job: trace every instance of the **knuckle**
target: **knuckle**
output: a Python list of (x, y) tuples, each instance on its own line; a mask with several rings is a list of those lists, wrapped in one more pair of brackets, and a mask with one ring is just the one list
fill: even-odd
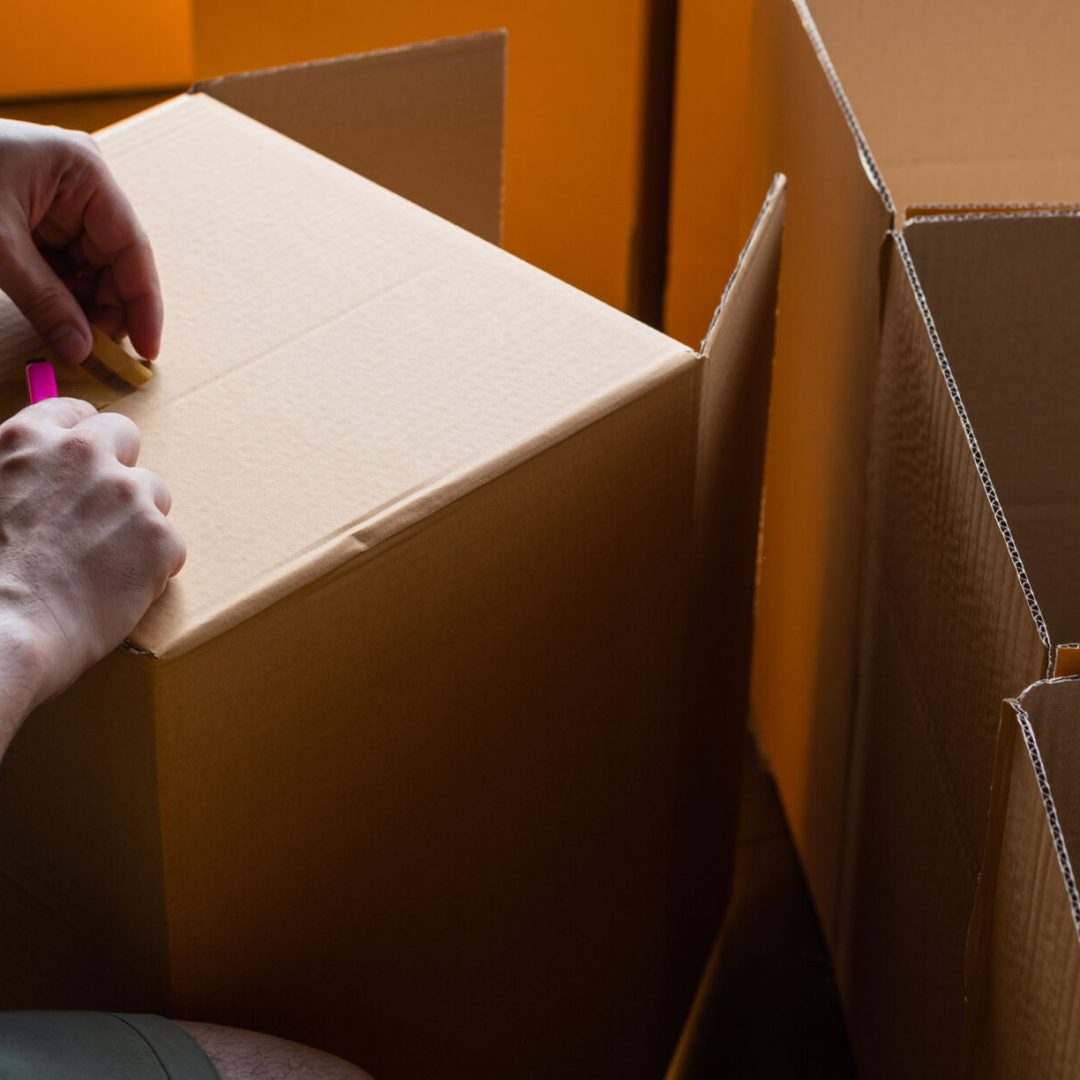
[(69, 462), (75, 465), (85, 466), (92, 462), (98, 451), (93, 437), (85, 431), (73, 430), (65, 434), (62, 441), (62, 450), (64, 458)]
[(33, 426), (25, 420), (13, 419), (0, 426), (0, 450), (11, 451), (24, 447), (34, 440), (35, 434)]
[(134, 478), (124, 474), (110, 476), (108, 483), (108, 489), (109, 493), (115, 501), (125, 506), (133, 504), (138, 497), (139, 491), (137, 482)]

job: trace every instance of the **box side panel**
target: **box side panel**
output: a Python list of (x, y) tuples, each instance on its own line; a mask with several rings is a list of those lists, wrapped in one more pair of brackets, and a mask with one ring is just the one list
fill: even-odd
[(0, 774), (0, 1008), (46, 1008), (163, 1011), (167, 1006), (166, 950), (157, 795), (151, 661), (120, 650), (95, 667), (60, 698), (34, 712), (9, 748)]
[(45, 14), (34, 0), (7, 0), (0, 10), (0, 39), (6, 43), (4, 67), (0, 73), (0, 98), (38, 98), (77, 93), (99, 93), (187, 85), (193, 74), (193, 42), (190, 0), (159, 0), (151, 5), (140, 0), (110, 0), (94, 5), (62, 0), (51, 4)]
[[(744, 736), (748, 707), (749, 671), (766, 422), (785, 193), (784, 179), (778, 177), (766, 200), (705, 343), (695, 499), (695, 568), (688, 653), (692, 693), (688, 701), (691, 714), (708, 718), (706, 723), (686, 726), (699, 737), (683, 746), (677, 835), (696, 843), (695, 819), (711, 801), (717, 820), (735, 820), (741, 759), (730, 752)], [(714, 1038), (703, 1013), (701, 1026), (693, 1015), (688, 1022), (674, 1071), (679, 1076), (694, 1068), (696, 1040)], [(724, 894), (728, 891), (726, 859), (712, 868), (724, 874)], [(729, 766), (722, 783), (717, 783), (718, 763)], [(707, 980), (701, 989), (702, 1001), (710, 994)]]
[(922, 201), (964, 202), (1074, 199), (1080, 183), (1080, 134), (1070, 120), (1080, 105), (1080, 75), (1074, 61), (1074, 44), (1080, 35), (1080, 7), (1041, 0), (1008, 11), (972, 0), (943, 3), (921, 0), (898, 5), (881, 0), (853, 5), (842, 0), (810, 0), (810, 7), (899, 208)]
[(1068, 213), (1003, 215), (917, 222), (904, 232), (946, 353), (1053, 642), (1080, 642), (1080, 482), (1067, 464), (1080, 458), (1080, 370), (1074, 360), (1080, 351), (1080, 309), (1075, 302), (1075, 282), (1080, 271), (1080, 217)]
[(978, 950), (977, 984), (969, 987), (968, 1075), (1000, 1080), (1065, 1080), (1080, 1071), (1080, 950), (1074, 906), (1061, 863), (1080, 852), (1080, 801), (1075, 780), (1080, 763), (1080, 682), (1055, 679), (1032, 687), (1006, 710), (1001, 738), (1011, 741), (1010, 782), (1001, 795), (995, 790), (995, 812), (1002, 822), (996, 872), (980, 881), (980, 906), (987, 915), (971, 948)]
[(425, 0), (402, 0), (391, 5), (338, 0), (313, 0), (301, 6), (286, 0), (265, 0), (257, 6), (242, 0), (195, 0), (196, 67), (200, 77), (308, 59), (506, 27), (511, 35), (507, 90), (505, 244), (510, 251), (617, 307), (626, 308), (641, 186), (642, 123), (648, 43), (645, 36), (653, 0), (595, 0), (586, 6), (574, 0), (537, 4), (531, 0), (457, 0), (452, 4), (433, 4)]
[(784, 0), (759, 4), (755, 17), (754, 107), (777, 112), (759, 117), (770, 142), (763, 149), (771, 171), (783, 171), (789, 179), (765, 477), (763, 536), (751, 695), (752, 717), (763, 749), (773, 769), (827, 936), (832, 936), (853, 704), (855, 631), (867, 424), (877, 347), (880, 247), (888, 219), (882, 200), (867, 178), (856, 143), (794, 7)]
[(868, 1076), (958, 1076), (963, 1018), (963, 955), (986, 824), (1000, 702), (1040, 676), (1046, 662), (1043, 644), (986, 490), (898, 245), (891, 252), (870, 457), (858, 706), (837, 963), (856, 1055)]
[(752, 221), (753, 207), (740, 204), (740, 183), (750, 152), (747, 144), (750, 47), (753, 0), (733, 0), (721, 5), (707, 0), (681, 0), (679, 18), (667, 276), (664, 316), (666, 331), (679, 340), (691, 342), (701, 338), (713, 312), (718, 295)]
[(718, 898), (707, 885), (684, 913), (679, 939), (667, 939), (685, 876), (716, 882), (708, 860), (727, 856), (730, 826), (701, 812), (692, 824), (700, 840), (680, 866), (671, 830), (686, 731), (681, 716), (698, 373), (694, 368), (572, 437), (205, 646), (166, 664), (168, 713), (161, 751), (167, 776), (162, 797), (175, 1002), (179, 1014), (269, 1030), (343, 1053), (382, 1075), (516, 1075), (527, 1053), (530, 1071), (656, 1077), (671, 1053), (697, 974), (674, 987), (669, 978), (714, 931)]
[(335, 61), (292, 66), (214, 80), (200, 85), (198, 89), (492, 242), (499, 242), (502, 186), (503, 91), (506, 35), (491, 33), (374, 53)]

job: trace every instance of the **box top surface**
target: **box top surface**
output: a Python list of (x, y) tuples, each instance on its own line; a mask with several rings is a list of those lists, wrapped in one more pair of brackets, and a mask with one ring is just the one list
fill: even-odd
[[(335, 567), (697, 360), (692, 351), (206, 95), (191, 93), (105, 131), (100, 146), (154, 242), (166, 303), (166, 330), (156, 378), (145, 388), (109, 406), (134, 418), (144, 434), (141, 464), (161, 472), (174, 492), (173, 518), (188, 540), (189, 563), (132, 635), (133, 644), (161, 657), (185, 651)], [(0, 367), (11, 371), (32, 347), (22, 320), (7, 303), (0, 310)]]

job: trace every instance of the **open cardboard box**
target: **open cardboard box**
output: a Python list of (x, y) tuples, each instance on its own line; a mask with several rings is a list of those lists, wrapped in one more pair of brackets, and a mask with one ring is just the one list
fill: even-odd
[(1053, 463), (1073, 452), (1076, 411), (1066, 342), (1074, 322), (1067, 299), (1076, 264), (1068, 253), (1075, 222), (1069, 214), (1024, 214), (1023, 205), (1066, 203), (1080, 196), (1080, 144), (1070, 118), (1080, 90), (1070, 49), (1080, 25), (1080, 10), (1047, 2), (1005, 18), (1000, 8), (970, 3), (853, 6), (837, 0), (760, 0), (755, 15), (751, 102), (757, 110), (751, 174), (781, 169), (791, 177), (766, 465), (762, 560), (751, 697), (753, 721), (776, 776), (837, 967), (857, 1056), (865, 1076), (957, 1076), (961, 1070), (965, 943), (984, 844), (1001, 701), (1053, 670), (1057, 647), (1080, 636), (1062, 616), (1075, 592), (1070, 488)]
[(1080, 810), (1076, 780), (1080, 767), (1080, 680), (1073, 677), (1039, 681), (1006, 706), (994, 778), (994, 802), (987, 858), (983, 866), (970, 943), (967, 1076), (1003, 1080), (1064, 1080), (1076, 1076), (1080, 1051), (1080, 897), (1075, 868), (1080, 849)]
[[(784, 181), (777, 178), (700, 354), (498, 250), (503, 38), (497, 34), (215, 81), (101, 133), (100, 146), (155, 242), (168, 307), (165, 348), (150, 386), (111, 404), (141, 425), (144, 463), (168, 478), (190, 561), (127, 644), (25, 724), (0, 773), (0, 1003), (151, 1010), (272, 1031), (336, 1051), (383, 1075), (659, 1075), (673, 1047), (725, 903), (746, 671)], [(0, 309), (0, 362), (13, 372), (35, 343), (9, 306)]]

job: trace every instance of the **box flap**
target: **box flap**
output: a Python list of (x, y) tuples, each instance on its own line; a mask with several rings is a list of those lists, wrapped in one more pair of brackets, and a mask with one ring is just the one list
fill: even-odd
[(836, 891), (848, 761), (857, 632), (857, 597), (869, 408), (877, 355), (881, 244), (890, 221), (887, 199), (868, 173), (870, 160), (853, 128), (853, 118), (838, 108), (837, 87), (828, 77), (827, 60), (808, 38), (799, 7), (788, 0), (757, 3), (754, 15), (753, 76), (754, 127), (767, 142), (755, 179), (763, 187), (778, 170), (792, 179), (787, 194), (765, 477), (761, 577), (755, 626), (752, 696), (754, 725), (779, 786), (827, 940), (834, 944)]
[(857, 1062), (895, 1062), (898, 1074), (957, 1076), (960, 1068), (965, 939), (983, 846), (1001, 701), (1046, 673), (1046, 636), (988, 471), (902, 236), (896, 236), (890, 253), (867, 472), (868, 490), (860, 604), (860, 648), (842, 894), (842, 931), (836, 957)]
[[(166, 301), (166, 329), (157, 375), (147, 387), (110, 406), (136, 419), (144, 436), (143, 464), (162, 472), (174, 491), (173, 517), (189, 542), (189, 563), (133, 636), (135, 644), (160, 656), (187, 649), (340, 564), (697, 361), (690, 350), (204, 94), (185, 95), (107, 131), (100, 139), (106, 158), (132, 199), (155, 245)], [(17, 366), (26, 326), (10, 305), (0, 306), (0, 366)]]
[(1080, 641), (1080, 488), (1071, 469), (1061, 466), (1080, 455), (1080, 376), (1075, 359), (1080, 351), (1080, 309), (1074, 300), (1075, 282), (1080, 271), (1080, 216), (1066, 211), (972, 213), (921, 218), (909, 224), (904, 235), (956, 387), (1016, 548), (1016, 556), (1033, 589), (1033, 599), (1047, 626), (1048, 644)]
[(988, 857), (980, 883), (969, 946), (966, 1032), (967, 1076), (984, 1080), (1072, 1080), (1080, 1071), (1080, 897), (1074, 865), (1080, 851), (1080, 701), (1080, 679), (1055, 679), (1037, 683), (1006, 704), (1002, 727), (989, 842)]
[(499, 242), (501, 213), (503, 114), (506, 33), (496, 31), (393, 49), (218, 78), (198, 84), (192, 90), (209, 95), (488, 240)]
[(1075, 62), (1075, 43), (1080, 35), (1080, 6), (1049, 0), (1036, 0), (1008, 13), (977, 0), (919, 0), (899, 7), (886, 1), (853, 5), (845, 0), (810, 0), (809, 6), (851, 104), (898, 207), (920, 202), (1053, 201), (1074, 199), (1080, 187), (1080, 134), (1073, 120), (1080, 102), (1080, 73)]

